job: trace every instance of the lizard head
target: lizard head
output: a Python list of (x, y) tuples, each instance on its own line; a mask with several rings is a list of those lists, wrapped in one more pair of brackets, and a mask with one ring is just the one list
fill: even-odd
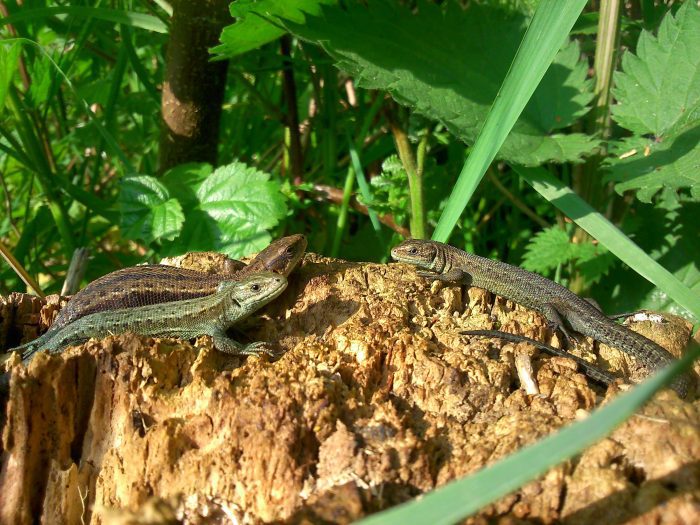
[(392, 258), (399, 262), (408, 263), (427, 270), (432, 270), (438, 253), (436, 246), (432, 241), (413, 239), (408, 239), (392, 249), (391, 254)]
[(304, 235), (300, 234), (287, 236), (277, 240), (272, 243), (264, 250), (260, 252), (250, 264), (250, 271), (267, 271), (276, 273), (287, 276), (294, 270), (303, 256), (307, 246), (307, 241)]
[(251, 275), (233, 284), (231, 288), (232, 299), (242, 307), (254, 309), (258, 308), (271, 301), (282, 293), (286, 288), (288, 283), (285, 276), (270, 272), (260, 272)]

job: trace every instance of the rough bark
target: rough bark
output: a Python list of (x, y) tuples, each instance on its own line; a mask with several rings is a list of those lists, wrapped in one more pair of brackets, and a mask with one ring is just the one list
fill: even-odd
[(228, 11), (229, 0), (176, 0), (171, 2), (173, 12), (170, 28), (170, 37), (167, 50), (165, 79), (162, 96), (162, 122), (160, 146), (160, 168), (161, 172), (179, 164), (189, 162), (207, 162), (216, 165), (219, 128), (228, 61), (211, 62), (208, 49), (217, 45), (222, 28), (233, 21)]
[[(506, 329), (536, 337), (547, 336), (546, 322), (535, 314), (478, 289), (429, 284), (404, 265), (355, 264), (308, 255), (301, 269), (290, 277), (290, 287), (259, 316), (239, 328), (252, 340), (268, 340), (285, 352), (279, 360), (228, 357), (213, 350), (205, 337), (193, 348), (189, 343), (127, 335), (92, 341), (56, 356), (40, 355), (26, 369), (13, 359), (8, 421), (3, 432), (0, 478), (0, 523), (81, 523), (175, 523), (230, 523), (345, 523), (404, 501), (488, 465), (583, 415), (619, 391), (615, 385), (606, 391), (591, 385), (570, 360), (536, 354), (526, 345), (497, 344), (458, 336), (460, 329), (492, 328), (497, 321)], [(467, 523), (697, 523), (700, 500), (700, 401), (680, 401), (673, 391), (664, 391), (607, 439), (484, 510)], [(52, 297), (50, 307), (17, 293), (0, 304), (0, 323), (10, 334), (46, 328), (61, 302)], [(634, 325), (678, 355), (689, 336), (688, 323), (669, 317), (666, 323)], [(638, 374), (633, 362), (612, 349), (602, 349), (600, 357), (582, 340), (577, 353), (613, 370)], [(541, 395), (529, 396), (519, 389), (514, 354), (529, 352)]]

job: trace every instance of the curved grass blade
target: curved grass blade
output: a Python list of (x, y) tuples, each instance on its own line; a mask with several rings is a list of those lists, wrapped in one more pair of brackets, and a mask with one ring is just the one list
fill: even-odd
[(88, 18), (92, 18), (125, 25), (158, 33), (168, 33), (168, 27), (161, 20), (154, 16), (141, 13), (104, 8), (68, 6), (63, 6), (59, 7), (52, 7), (32, 9), (24, 9), (5, 18), (0, 19), (0, 26), (14, 23), (24, 20), (34, 20), (59, 15), (70, 15), (75, 17)]
[[(349, 151), (351, 163), (356, 175), (358, 186), (364, 200), (368, 203), (372, 201), (372, 194), (368, 183), (356, 148), (352, 141), (348, 135)], [(382, 240), (381, 235), (381, 226), (376, 212), (369, 204), (367, 207), (370, 220), (374, 230), (380, 241)]]
[(434, 240), (446, 242), (465, 207), (506, 138), (562, 45), (586, 3), (586, 0), (574, 0), (567, 2), (556, 0), (541, 0), (503, 83), (490, 110), (483, 127), (472, 148), (433, 235)]

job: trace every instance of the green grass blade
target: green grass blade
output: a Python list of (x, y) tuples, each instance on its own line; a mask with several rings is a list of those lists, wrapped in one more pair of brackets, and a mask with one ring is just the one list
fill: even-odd
[(54, 7), (32, 9), (24, 9), (5, 18), (0, 19), (0, 26), (8, 24), (13, 24), (19, 21), (28, 20), (34, 20), (59, 15), (68, 15), (76, 17), (89, 18), (94, 18), (108, 22), (117, 23), (158, 33), (168, 33), (168, 27), (159, 19), (151, 15), (141, 13), (103, 8), (68, 6)]
[(661, 388), (683, 371), (690, 368), (692, 361), (700, 355), (700, 346), (696, 345), (684, 357), (605, 406), (594, 411), (589, 418), (571, 425), (466, 478), (452, 482), (418, 499), (374, 515), (357, 523), (364, 525), (398, 525), (428, 523), (442, 525), (453, 524), (515, 490), (608, 435), (615, 428), (629, 417)]
[(352, 167), (348, 169), (345, 181), (344, 188), (343, 197), (339, 211), (334, 239), (331, 252), (331, 257), (338, 257), (340, 246), (345, 230), (349, 213), (349, 205), (352, 195), (355, 179), (355, 172)]
[[(372, 198), (370, 187), (366, 179), (358, 153), (353, 143), (348, 136), (349, 148), (349, 152), (351, 163), (356, 175), (359, 189), (362, 196), (366, 203), (371, 202)], [(368, 205), (367, 208), (369, 217), (374, 230), (381, 242), (381, 225), (375, 210)]]
[[(16, 42), (34, 47), (38, 50), (40, 54), (44, 55), (65, 82), (72, 92), (78, 102), (78, 107), (82, 109), (85, 114), (109, 147), (114, 155), (118, 157), (124, 166), (125, 170), (129, 173), (136, 173), (129, 160), (115, 139), (102, 124), (90, 108), (86, 101), (80, 95), (68, 77), (61, 68), (38, 42), (24, 38), (12, 38), (0, 41), (0, 45)], [(72, 249), (69, 257), (72, 256)]]
[(568, 2), (557, 0), (541, 0), (511, 66), (490, 110), (483, 127), (472, 148), (433, 235), (434, 240), (446, 242), (465, 207), (506, 138), (562, 45), (586, 3), (586, 0), (572, 0)]
[(646, 279), (662, 290), (677, 303), (692, 313), (696, 318), (700, 319), (700, 297), (648, 255), (614, 225), (582, 199), (571, 189), (542, 168), (529, 168), (513, 165), (513, 169), (546, 199), (560, 210), (580, 227), (596, 239), (612, 253)]
[(160, 105), (161, 98), (156, 86), (150, 81), (149, 74), (137, 55), (132, 39), (132, 34), (131, 29), (125, 26), (121, 26), (120, 33), (122, 37), (122, 42), (126, 49), (130, 63), (139, 80), (145, 88), (145, 92), (156, 102)]

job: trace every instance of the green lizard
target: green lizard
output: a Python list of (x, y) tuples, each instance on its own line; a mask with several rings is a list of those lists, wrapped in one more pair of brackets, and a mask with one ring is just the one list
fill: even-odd
[[(420, 268), (419, 276), (476, 286), (502, 296), (541, 313), (555, 329), (560, 329), (568, 340), (567, 326), (577, 332), (625, 352), (640, 360), (649, 369), (655, 370), (671, 363), (675, 359), (669, 352), (649, 339), (614, 322), (608, 318), (593, 305), (562, 286), (539, 275), (505, 263), (473, 255), (448, 245), (433, 241), (410, 239), (391, 250), (392, 257), (397, 261), (411, 264)], [(689, 377), (683, 376), (676, 379), (672, 386), (682, 398), (686, 396), (689, 385)]]
[(227, 280), (239, 280), (247, 276), (263, 271), (278, 273), (287, 277), (296, 268), (304, 254), (307, 244), (306, 238), (302, 235), (297, 234), (277, 239), (262, 251), (246, 266), (239, 262), (230, 260), (224, 274), (213, 275), (187, 269), (164, 265), (143, 265), (117, 270), (95, 280), (77, 293), (60, 312), (46, 333), (53, 333), (80, 318), (93, 313), (124, 308), (140, 307), (146, 305), (191, 299), (215, 293), (220, 282)]
[(142, 335), (168, 337), (192, 338), (201, 335), (211, 336), (218, 350), (232, 354), (254, 355), (271, 352), (262, 341), (243, 346), (227, 336), (226, 330), (236, 322), (246, 317), (281, 294), (288, 284), (285, 276), (267, 272), (260, 272), (237, 281), (225, 280), (220, 282), (215, 293), (201, 297), (142, 306), (103, 311), (86, 315), (53, 332), (48, 332), (39, 338), (13, 350), (22, 352), (23, 361), (27, 362), (38, 349), (46, 349), (52, 353), (57, 353), (67, 346), (81, 343), (87, 340), (130, 331)]

